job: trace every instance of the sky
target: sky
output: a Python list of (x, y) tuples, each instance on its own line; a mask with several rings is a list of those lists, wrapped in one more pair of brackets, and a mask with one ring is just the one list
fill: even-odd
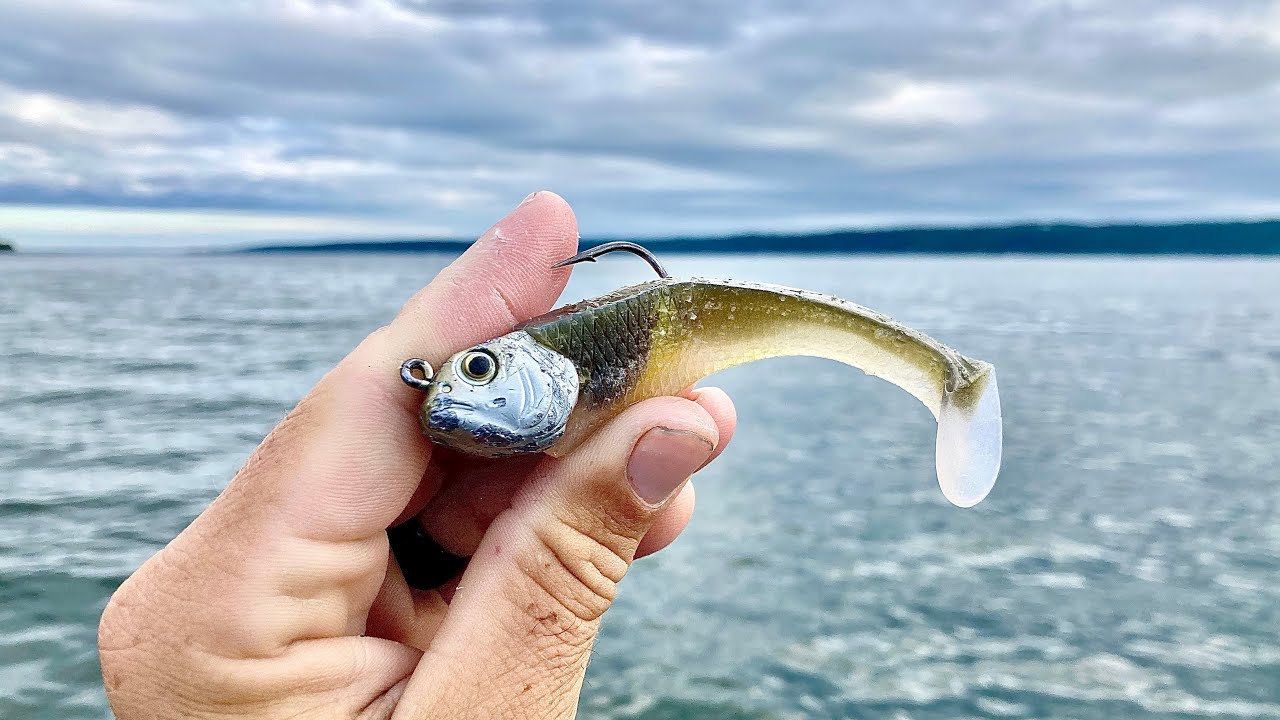
[(0, 234), (24, 248), (225, 245), (346, 238), (473, 237), (534, 189), (554, 189), (574, 205), (584, 237), (623, 237), (1060, 220), (1089, 221), (1280, 217), (1280, 0), (794, 0), (578, 1), (436, 0), (60, 0), (53, 2), (0, 1)]

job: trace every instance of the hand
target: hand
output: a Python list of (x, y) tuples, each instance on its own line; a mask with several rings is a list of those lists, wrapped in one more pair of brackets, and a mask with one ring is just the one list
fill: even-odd
[[(424, 357), (436, 365), (453, 352), (509, 331), (513, 324), (548, 310), (565, 285), (569, 273), (549, 266), (575, 252), (577, 233), (572, 210), (555, 194), (536, 192), (407, 303), (391, 324), (373, 333), (323, 379), (268, 436), (220, 496), (182, 533), (130, 577), (108, 603), (100, 625), (100, 656), (109, 701), (121, 720), (167, 717), (352, 718), (572, 717), (599, 622), (633, 558), (665, 547), (686, 525), (694, 503), (688, 477), (720, 452), (734, 430), (734, 410), (727, 396), (714, 388), (650, 400), (630, 408), (565, 457), (477, 461), (430, 446), (415, 419), (422, 395), (400, 383), (398, 367), (406, 357)], [(472, 557), (460, 580), (430, 593), (410, 589), (389, 553), (386, 529), (414, 515), (446, 550)]]

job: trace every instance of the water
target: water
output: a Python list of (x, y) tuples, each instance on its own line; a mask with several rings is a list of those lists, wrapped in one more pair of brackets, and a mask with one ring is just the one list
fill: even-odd
[[(690, 530), (672, 548), (635, 566), (606, 621), (582, 700), (583, 716), (621, 719), (842, 717), (945, 718), (1280, 718), (1280, 498), (1276, 476), (1280, 453), (1280, 262), (1194, 260), (774, 258), (673, 257), (675, 274), (725, 275), (829, 291), (894, 315), (998, 367), (1005, 418), (1004, 471), (989, 499), (971, 511), (950, 507), (933, 479), (933, 420), (908, 394), (832, 362), (787, 358), (736, 368), (714, 379), (736, 398), (741, 416), (739, 435), (726, 455), (698, 478), (699, 510)], [(0, 718), (106, 717), (94, 647), (96, 618), (115, 585), (201, 511), (264, 434), (320, 375), (445, 262), (430, 256), (205, 257), (200, 259), (7, 257), (0, 261)], [(642, 265), (612, 259), (580, 269), (569, 294), (581, 298), (644, 277)]]

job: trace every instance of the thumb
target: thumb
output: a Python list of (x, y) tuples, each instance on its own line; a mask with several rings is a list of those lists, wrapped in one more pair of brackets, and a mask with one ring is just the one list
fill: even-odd
[(400, 701), (411, 717), (449, 717), (448, 708), (471, 707), (475, 717), (572, 717), (601, 615), (608, 609), (642, 539), (660, 511), (715, 450), (718, 428), (710, 415), (694, 401), (665, 396), (634, 405), (563, 459), (547, 459), (490, 527), (456, 590), (446, 619)]

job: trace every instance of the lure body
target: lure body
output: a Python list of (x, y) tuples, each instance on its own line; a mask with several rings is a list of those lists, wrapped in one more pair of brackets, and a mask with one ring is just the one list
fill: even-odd
[[(475, 454), (494, 456), (541, 451), (558, 456), (570, 451), (606, 421), (634, 403), (650, 397), (676, 394), (710, 373), (748, 362), (778, 356), (815, 356), (843, 362), (890, 381), (919, 399), (938, 420), (936, 463), (940, 485), (950, 501), (965, 508), (977, 503), (990, 491), (999, 469), (1003, 436), (995, 372), (990, 364), (968, 358), (927, 336), (874, 311), (831, 296), (778, 286), (721, 280), (661, 278), (561, 308), (521, 324), (512, 333), (452, 357), (432, 384), (421, 415), (425, 432), (435, 440)], [(477, 352), (491, 353), (505, 382), (475, 383), (463, 361), (473, 362)], [(494, 412), (484, 409), (500, 397), (506, 418), (493, 433)], [(520, 429), (521, 424), (540, 427), (536, 441)], [(549, 384), (539, 376), (558, 372), (563, 382)], [(468, 421), (449, 407), (475, 410)], [(441, 387), (462, 388), (467, 392), (440, 392)], [(566, 366), (576, 371), (576, 385), (567, 375)], [(547, 425), (560, 426), (560, 432), (547, 433)]]

